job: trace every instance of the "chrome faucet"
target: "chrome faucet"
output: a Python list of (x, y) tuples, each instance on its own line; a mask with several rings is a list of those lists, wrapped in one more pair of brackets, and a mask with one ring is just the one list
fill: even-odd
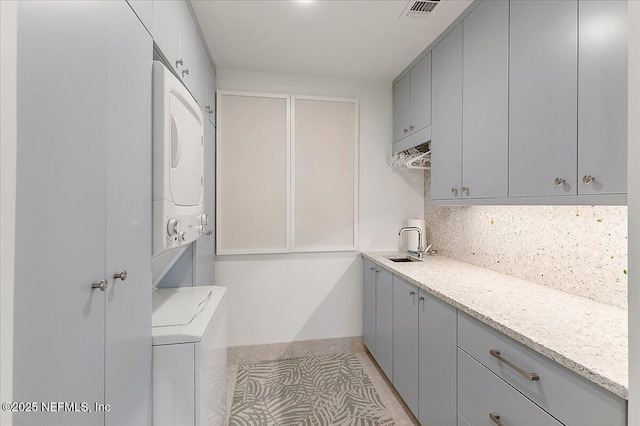
[(418, 233), (418, 239), (417, 256), (418, 258), (422, 258), (424, 253), (427, 252), (431, 245), (425, 250), (422, 245), (422, 232), (420, 228), (416, 227), (405, 227), (401, 228), (398, 235), (402, 235), (403, 232), (408, 231), (417, 231)]

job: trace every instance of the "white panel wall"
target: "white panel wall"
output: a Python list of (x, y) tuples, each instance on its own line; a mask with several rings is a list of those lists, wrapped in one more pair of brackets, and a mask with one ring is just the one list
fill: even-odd
[[(16, 154), (17, 144), (16, 125), (16, 76), (17, 1), (0, 1), (0, 124), (0, 193), (0, 383), (0, 401), (12, 401), (13, 309), (15, 216)], [(0, 424), (11, 426), (11, 413), (2, 411), (0, 415)]]
[[(273, 343), (300, 340), (354, 336), (362, 335), (362, 262), (358, 252), (238, 256), (216, 257), (216, 284), (229, 287), (229, 346), (237, 346)], [(220, 69), (217, 75), (218, 89), (304, 95), (355, 98), (360, 101), (359, 206), (360, 215), (359, 246), (361, 251), (396, 250), (401, 246), (397, 232), (407, 218), (423, 215), (423, 176), (422, 172), (396, 173), (385, 163), (391, 152), (392, 126), (392, 81), (370, 81), (311, 76), (276, 74)]]

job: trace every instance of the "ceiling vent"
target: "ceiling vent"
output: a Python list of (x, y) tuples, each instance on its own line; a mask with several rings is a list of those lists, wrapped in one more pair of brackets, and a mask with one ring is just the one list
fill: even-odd
[(428, 17), (432, 13), (435, 8), (440, 2), (440, 0), (426, 0), (428, 1), (411, 0), (407, 4), (400, 18), (419, 18)]

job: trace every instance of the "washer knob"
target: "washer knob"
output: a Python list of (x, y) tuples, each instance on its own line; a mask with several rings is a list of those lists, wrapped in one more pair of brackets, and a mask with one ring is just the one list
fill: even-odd
[(186, 240), (186, 236), (185, 232), (180, 232), (178, 235), (178, 240), (182, 242), (184, 242)]
[(178, 227), (180, 222), (178, 219), (172, 218), (173, 219), (169, 219), (167, 226), (167, 232), (169, 236), (172, 236), (178, 234)]

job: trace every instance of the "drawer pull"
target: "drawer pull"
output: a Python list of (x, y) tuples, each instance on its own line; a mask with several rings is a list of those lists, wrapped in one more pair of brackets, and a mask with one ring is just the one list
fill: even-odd
[(535, 373), (530, 373), (522, 369), (501, 356), (500, 351), (496, 349), (490, 349), (490, 355), (496, 358), (513, 369), (527, 379), (532, 381), (539, 380), (539, 375)]
[(501, 418), (499, 414), (494, 412), (489, 414), (490, 419), (497, 425), (500, 426), (504, 426), (500, 419)]

